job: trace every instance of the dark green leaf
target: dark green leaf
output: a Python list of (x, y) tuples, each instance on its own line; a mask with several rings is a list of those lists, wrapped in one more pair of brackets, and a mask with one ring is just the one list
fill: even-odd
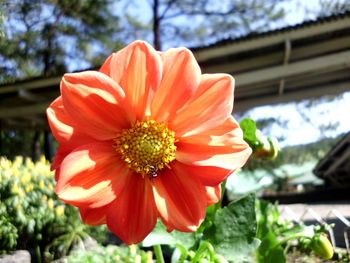
[(260, 241), (255, 238), (257, 229), (255, 210), (255, 195), (251, 194), (246, 197), (231, 203), (220, 211), (218, 211), (214, 221), (214, 225), (212, 229), (204, 233), (206, 239), (212, 243), (216, 252), (229, 260), (241, 260), (245, 259), (255, 251), (259, 245)]
[(263, 256), (261, 257), (266, 257), (268, 254), (269, 250), (278, 244), (278, 241), (276, 235), (271, 231), (267, 233), (261, 241), (262, 241), (260, 246), (259, 247), (258, 251), (257, 251), (259, 255)]
[(276, 235), (271, 231), (269, 231), (262, 240), (261, 244), (258, 249), (256, 254), (258, 261), (258, 262), (263, 263), (271, 262), (276, 263), (285, 263), (286, 261), (284, 254), (283, 248), (279, 245), (278, 247), (278, 241)]
[(282, 263), (286, 263), (286, 257), (285, 259), (283, 248), (280, 246), (277, 247), (271, 250), (270, 251), (268, 255), (268, 256), (265, 261), (262, 262), (266, 263), (264, 262)]

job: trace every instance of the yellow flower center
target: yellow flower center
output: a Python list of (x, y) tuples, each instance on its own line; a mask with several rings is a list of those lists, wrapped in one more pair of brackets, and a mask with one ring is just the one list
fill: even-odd
[(163, 123), (159, 123), (153, 120), (148, 120), (144, 121), (137, 121), (132, 128), (124, 130), (116, 139), (114, 139), (115, 144), (113, 145), (117, 152), (121, 154), (121, 159), (125, 161), (128, 165), (131, 168), (143, 176), (148, 175), (155, 177), (157, 176), (157, 171), (169, 166), (168, 164), (175, 159), (175, 152), (176, 148), (175, 143), (176, 141), (174, 132), (167, 128), (167, 126)]

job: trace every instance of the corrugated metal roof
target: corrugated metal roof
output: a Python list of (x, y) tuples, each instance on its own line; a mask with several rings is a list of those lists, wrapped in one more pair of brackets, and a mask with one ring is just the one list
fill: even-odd
[(345, 18), (350, 17), (350, 11), (344, 11), (346, 12), (339, 13), (324, 17), (319, 17), (312, 20), (305, 21), (297, 24), (277, 29), (264, 32), (253, 32), (247, 35), (242, 36), (233, 38), (229, 38), (221, 40), (215, 43), (197, 47), (193, 47), (190, 49), (194, 52), (196, 52), (204, 49), (222, 46), (235, 44), (239, 42), (254, 40), (260, 38), (268, 37), (272, 35), (281, 34), (283, 33), (301, 29), (302, 28), (312, 27), (313, 26), (331, 22), (332, 21), (340, 20)]
[(350, 132), (344, 136), (327, 154), (317, 165), (314, 170), (314, 173), (319, 177), (327, 181), (329, 185), (340, 187), (350, 187)]

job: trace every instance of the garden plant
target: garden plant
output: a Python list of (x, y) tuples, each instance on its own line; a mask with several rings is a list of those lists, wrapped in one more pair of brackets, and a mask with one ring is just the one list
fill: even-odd
[(93, 236), (99, 240), (103, 240), (107, 230), (103, 227), (95, 229), (81, 223), (78, 210), (74, 207), (66, 204), (58, 199), (54, 191), (54, 173), (50, 171), (50, 164), (43, 156), (38, 162), (34, 162), (29, 158), (18, 157), (12, 161), (4, 157), (0, 157), (0, 195), (1, 199), (0, 208), (0, 254), (9, 253), (15, 250), (22, 249), (30, 250), (34, 262), (48, 262), (54, 258), (58, 258), (68, 253), (72, 248), (76, 246), (89, 236)]
[(236, 172), (244, 165), (250, 156), (267, 160), (274, 159), (280, 150), (276, 139), (263, 136), (252, 119), (245, 119), (240, 124), (232, 117), (234, 80), (229, 74), (202, 74), (200, 68), (191, 52), (183, 47), (157, 53), (147, 42), (136, 41), (108, 58), (99, 71), (88, 71), (65, 74), (61, 82), (61, 94), (47, 109), (48, 120), (52, 131), (60, 145), (51, 167), (55, 174), (51, 172), (47, 161), (43, 159), (36, 163), (18, 158), (12, 162), (5, 158), (1, 158), (1, 201), (0, 210), (1, 232), (0, 241), (2, 252), (8, 252), (17, 248), (32, 249), (37, 261), (47, 261), (67, 254), (90, 235), (97, 238), (105, 233), (104, 225), (130, 247), (100, 246), (93, 252), (82, 253), (78, 252), (67, 258), (69, 262), (165, 262), (164, 253), (173, 262), (268, 262), (279, 263), (285, 262), (291, 239), (298, 241), (301, 247), (316, 257), (328, 259), (333, 258), (333, 248), (325, 234), (327, 226), (300, 226), (281, 221), (276, 208), (251, 194), (224, 205), (225, 185), (227, 177)]

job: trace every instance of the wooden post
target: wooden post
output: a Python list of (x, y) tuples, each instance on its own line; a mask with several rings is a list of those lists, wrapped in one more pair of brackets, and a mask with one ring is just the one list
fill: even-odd
[(3, 134), (2, 127), (2, 122), (0, 119), (0, 156), (3, 156), (3, 145), (2, 141), (3, 137), (2, 132)]
[(38, 131), (34, 131), (34, 135), (32, 143), (32, 158), (34, 162), (39, 160), (41, 151), (40, 150), (40, 132)]
[(50, 161), (52, 161), (54, 154), (53, 137), (51, 132), (49, 131), (44, 131), (44, 150), (45, 158)]

